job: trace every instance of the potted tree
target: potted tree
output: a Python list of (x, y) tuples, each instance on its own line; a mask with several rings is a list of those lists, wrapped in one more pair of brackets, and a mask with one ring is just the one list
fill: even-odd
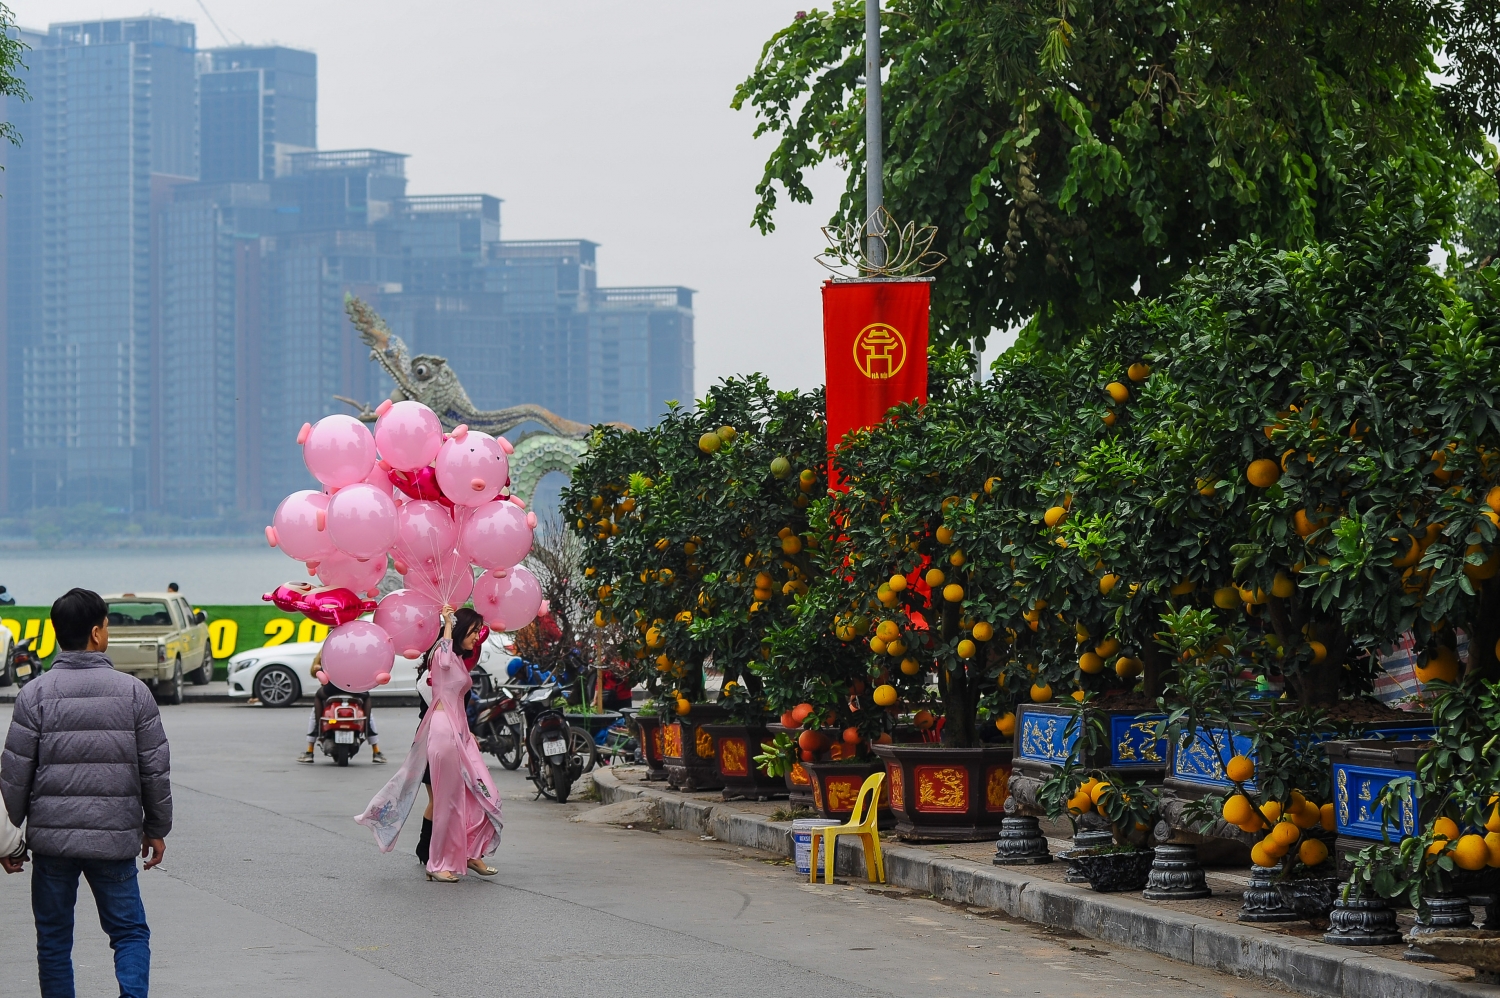
[(725, 722), (706, 725), (704, 729), (714, 740), (717, 771), (723, 786), (724, 800), (741, 799), (764, 800), (787, 795), (781, 778), (768, 772), (756, 759), (769, 736), (766, 725), (767, 711), (763, 694), (753, 693), (747, 685), (729, 679), (723, 686), (719, 703), (729, 711)]
[(1302, 917), (1326, 923), (1338, 881), (1331, 855), (1335, 818), (1327, 763), (1320, 747), (1332, 725), (1321, 711), (1267, 696), (1257, 683), (1244, 677), (1241, 651), (1247, 639), (1244, 629), (1222, 630), (1212, 611), (1186, 609), (1164, 615), (1163, 639), (1179, 660), (1162, 702), (1171, 705), (1160, 724), (1176, 757), (1193, 760), (1172, 770), (1204, 774), (1204, 780), (1181, 793), (1179, 820), (1197, 831), (1240, 840), (1250, 846), (1251, 884), (1245, 895), (1240, 920), (1255, 922), (1286, 921)]
[[(1089, 769), (1078, 761), (1081, 753), (1076, 752), (1044, 784), (1039, 796), (1049, 818), (1069, 818), (1078, 832), (1080, 819), (1093, 813), (1108, 832), (1097, 837), (1105, 840), (1072, 850), (1064, 856), (1096, 892), (1137, 891), (1146, 886), (1156, 853), (1150, 845), (1150, 833), (1158, 818), (1157, 792), (1140, 780), (1132, 783), (1120, 781), (1117, 774)], [(1087, 744), (1087, 735), (1079, 744)]]
[(728, 688), (744, 688), (750, 697), (761, 696), (761, 680), (748, 666), (765, 654), (762, 633), (787, 615), (792, 598), (806, 587), (802, 567), (779, 556), (788, 534), (805, 532), (808, 495), (820, 480), (807, 448), (822, 446), (822, 393), (773, 392), (761, 376), (716, 384), (693, 411), (674, 406), (657, 425), (643, 431), (596, 427), (589, 454), (576, 470), (563, 502), (573, 525), (588, 543), (584, 559), (593, 572), (596, 626), (622, 625), (627, 635), (625, 650), (667, 693), (662, 718), (662, 750), (670, 783), (688, 790), (719, 787), (714, 735), (705, 728), (728, 719), (728, 711), (705, 687), (704, 666), (712, 662)]
[[(842, 488), (818, 504), (814, 517), (831, 539), (825, 562), (826, 604), (837, 636), (866, 656), (876, 706), (889, 712), (888, 731), (901, 713), (928, 711), (935, 717), (930, 740), (874, 744), (873, 751), (886, 763), (897, 835), (910, 840), (960, 841), (993, 837), (1001, 827), (1009, 794), (1014, 703), (1021, 697), (1052, 698), (1042, 670), (1056, 658), (1054, 635), (1061, 626), (1045, 605), (1063, 599), (1045, 562), (1048, 543), (1036, 492), (1036, 469), (1051, 465), (1047, 429), (1050, 374), (1018, 364), (1011, 377), (981, 386), (958, 380), (941, 397), (895, 409), (882, 424), (846, 437), (833, 460)], [(996, 723), (979, 728), (980, 701), (987, 700)]]
[[(1339, 816), (1342, 823), (1356, 828), (1371, 816), (1377, 821), (1381, 840), (1351, 855), (1352, 874), (1338, 905), (1349, 910), (1349, 935), (1362, 927), (1360, 923), (1376, 917), (1387, 934), (1394, 933), (1394, 917), (1380, 901), (1401, 903), (1417, 910), (1417, 924), (1408, 938), (1413, 945), (1408, 959), (1454, 959), (1488, 973), (1500, 962), (1500, 933), (1473, 929), (1470, 896), (1478, 894), (1492, 895), (1500, 883), (1500, 776), (1491, 753), (1484, 750), (1500, 732), (1500, 680), (1471, 679), (1458, 684), (1434, 683), (1433, 718), (1438, 722), (1430, 743), (1421, 747), (1411, 774), (1391, 777), (1362, 811), (1351, 808)], [(1352, 750), (1346, 754), (1349, 765), (1362, 761)], [(1410, 749), (1400, 761), (1410, 761)]]

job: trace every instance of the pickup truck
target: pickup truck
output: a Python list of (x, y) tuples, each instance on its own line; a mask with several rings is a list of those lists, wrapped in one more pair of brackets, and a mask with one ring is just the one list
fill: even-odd
[(183, 597), (176, 593), (123, 593), (106, 596), (110, 634), (108, 653), (117, 670), (134, 675), (150, 686), (158, 699), (164, 703), (179, 704), (183, 701), (183, 685), (185, 676), (195, 684), (205, 684), (211, 680), (213, 669), (212, 650), (204, 614), (193, 610)]

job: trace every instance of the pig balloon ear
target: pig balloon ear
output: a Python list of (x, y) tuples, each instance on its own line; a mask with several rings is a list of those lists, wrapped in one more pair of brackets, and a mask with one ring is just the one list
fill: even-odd
[(381, 402), (379, 406), (377, 406), (375, 411), (378, 416), (384, 416), (387, 411), (391, 408), (394, 403), (388, 398)]
[(274, 548), (278, 546), (278, 538), (274, 526), (267, 526), (265, 529), (265, 535), (270, 546)]
[(299, 445), (305, 444), (311, 432), (312, 428), (311, 424), (305, 422), (302, 426), (298, 433), (296, 441)]
[(469, 430), (466, 424), (459, 424), (450, 434), (451, 438), (457, 441), (462, 442), (465, 438)]
[(512, 455), (515, 449), (513, 444), (506, 438), (503, 435), (496, 438), (501, 448), (507, 456)]
[(315, 678), (321, 683), (328, 683), (328, 678), (327, 673), (321, 669), (315, 674)]
[(535, 511), (528, 511), (526, 514), (526, 520), (528, 527), (535, 530), (538, 524), (538, 518)]
[(391, 674), (387, 672), (380, 672), (382, 673), (377, 673), (375, 677), (377, 685), (383, 685), (388, 684), (391, 678)]

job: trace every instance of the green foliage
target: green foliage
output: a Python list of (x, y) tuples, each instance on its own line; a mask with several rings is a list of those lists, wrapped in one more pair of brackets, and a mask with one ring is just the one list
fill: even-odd
[[(1050, 819), (1067, 817), (1077, 831), (1078, 816), (1091, 809), (1108, 822), (1117, 845), (1144, 847), (1160, 815), (1160, 792), (1141, 781), (1127, 782), (1101, 769), (1089, 769), (1084, 762), (1108, 746), (1105, 716), (1096, 697), (1090, 695), (1077, 704), (1064, 730), (1064, 739), (1076, 734), (1067, 758), (1039, 788), (1038, 797)], [(1091, 794), (1086, 807), (1082, 797), (1096, 785), (1102, 785), (1095, 800)]]
[[(565, 519), (586, 544), (582, 558), (597, 626), (623, 625), (623, 653), (634, 663), (635, 677), (657, 692), (673, 690), (692, 700), (703, 697), (703, 665), (710, 661), (722, 670), (726, 681), (741, 680), (730, 706), (747, 716), (764, 711), (762, 683), (750, 667), (768, 656), (764, 634), (791, 621), (792, 603), (814, 571), (805, 550), (788, 553), (783, 547), (817, 544), (807, 527), (808, 496), (825, 488), (821, 458), (826, 434), (821, 393), (775, 392), (761, 376), (716, 384), (694, 410), (673, 406), (658, 425), (641, 431), (596, 427), (588, 456), (576, 470), (562, 500)], [(787, 463), (782, 478), (772, 468), (778, 457)], [(787, 546), (781, 533), (797, 539)]]
[(1450, 248), (1450, 273), (1456, 273), (1461, 288), (1469, 289), (1475, 274), (1500, 258), (1500, 155), (1492, 145), (1487, 147), (1484, 166), (1473, 169), (1460, 188), (1457, 199), (1457, 239), (1460, 247)]
[[(15, 30), (16, 25), (14, 13), (7, 5), (0, 3), (0, 95), (21, 100), (31, 100), (17, 71), (25, 66), (24, 58), (29, 47), (17, 37)], [(19, 133), (12, 122), (0, 120), (0, 138), (17, 145), (27, 138)], [(41, 135), (29, 137), (33, 141), (40, 141)]]
[[(1277, 248), (1330, 238), (1346, 218), (1340, 185), (1392, 157), (1422, 185), (1447, 186), (1467, 172), (1484, 130), (1499, 121), (1500, 9), (1492, 0), (1390, 4), (1328, 0), (1291, 4), (1227, 4), (1217, 0), (892, 0), (883, 13), (884, 199), (898, 219), (938, 226), (938, 248), (952, 261), (937, 272), (932, 300), (935, 342), (981, 344), (990, 331), (1033, 322), (1031, 334), (1054, 344), (1108, 318), (1117, 302), (1163, 294), (1196, 264), (1252, 235)], [(756, 226), (769, 231), (781, 190), (794, 201), (811, 202), (805, 172), (826, 159), (847, 164), (847, 184), (834, 220), (842, 224), (864, 217), (864, 2), (835, 0), (830, 12), (810, 11), (773, 36), (732, 102), (757, 112), (756, 134), (778, 137), (757, 190)], [(1439, 52), (1447, 74), (1435, 75)]]
[[(1174, 295), (1122, 308), (1113, 321), (1081, 339), (1069, 355), (1069, 369), (1099, 387), (1139, 361), (1151, 370), (1122, 405), (1097, 388), (1076, 410), (1075, 436), (1064, 448), (1076, 464), (1071, 521), (1093, 526), (1089, 544), (1078, 548), (1138, 589), (1142, 611), (1118, 619), (1135, 636), (1168, 605), (1211, 607), (1215, 591), (1236, 584), (1266, 636), (1262, 648), (1249, 650), (1288, 678), (1302, 703), (1323, 704), (1368, 687), (1356, 651), (1387, 642), (1414, 624), (1451, 648), (1451, 626), (1479, 626), (1493, 615), (1481, 607), (1496, 533), (1481, 504), (1500, 472), (1493, 352), (1500, 319), (1495, 268), (1477, 273), (1468, 300), (1431, 270), (1426, 258), (1439, 229), (1433, 212), (1393, 164), (1368, 184), (1346, 192), (1348, 226), (1333, 240), (1288, 252), (1254, 239), (1232, 247), (1181, 282)], [(1275, 483), (1260, 489), (1246, 479), (1252, 461), (1273, 462)], [(1491, 668), (1496, 635), (1475, 642), (1481, 668)]]
[[(829, 572), (814, 589), (831, 621), (865, 618), (871, 622), (868, 635), (844, 632), (845, 642), (867, 656), (875, 680), (894, 684), (910, 707), (940, 700), (945, 742), (963, 746), (978, 744), (977, 711), (980, 697), (995, 691), (991, 707), (1001, 711), (1034, 680), (1063, 675), (1059, 635), (1066, 633), (1054, 609), (1043, 614), (1036, 601), (1065, 606), (1069, 579), (1049, 568), (1055, 552), (1038, 528), (1045, 503), (1039, 493), (1051, 468), (1052, 422), (1062, 417), (1042, 401), (1053, 397), (1060, 373), (1039, 356), (1035, 365), (1017, 365), (1009, 379), (982, 386), (956, 381), (943, 399), (895, 408), (883, 423), (848, 437), (835, 456), (836, 471), (846, 488), (817, 503), (815, 517), (832, 538), (825, 561)], [(883, 623), (897, 630), (900, 654), (867, 649)], [(964, 589), (960, 601), (945, 600), (942, 590), (955, 583)], [(994, 629), (989, 640), (975, 640), (974, 625), (982, 623)], [(907, 580), (903, 591), (893, 591), (888, 584), (896, 574)], [(944, 574), (934, 591), (925, 578), (934, 569)], [(912, 675), (898, 667), (908, 658), (919, 666)], [(963, 642), (974, 644), (973, 657), (960, 657)], [(938, 678), (935, 692), (926, 685), (933, 670)]]
[(777, 733), (772, 741), (761, 745), (762, 751), (754, 757), (753, 762), (771, 778), (783, 777), (790, 769), (797, 757), (796, 745), (787, 733)]
[[(1425, 896), (1447, 892), (1457, 871), (1450, 841), (1433, 850), (1433, 843), (1440, 838), (1433, 829), (1438, 818), (1452, 819), (1461, 831), (1486, 832), (1486, 826), (1495, 827), (1495, 794), (1500, 782), (1500, 681), (1459, 684), (1434, 683), (1438, 693), (1432, 705), (1435, 730), (1428, 750), (1419, 758), (1415, 776), (1390, 781), (1373, 804), (1381, 810), (1383, 843), (1362, 849), (1354, 859), (1351, 883), (1364, 892), (1397, 899), (1415, 908), (1425, 906)], [(1419, 806), (1413, 835), (1399, 834), (1402, 817), (1409, 812), (1414, 794)]]

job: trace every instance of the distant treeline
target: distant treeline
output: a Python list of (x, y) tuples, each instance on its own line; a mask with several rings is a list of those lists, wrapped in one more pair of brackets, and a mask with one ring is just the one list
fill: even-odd
[(89, 544), (154, 539), (255, 536), (264, 530), (265, 515), (234, 512), (215, 517), (192, 518), (158, 512), (131, 512), (109, 508), (96, 502), (64, 507), (39, 508), (29, 512), (0, 518), (0, 543), (30, 540), (42, 548), (83, 546)]

